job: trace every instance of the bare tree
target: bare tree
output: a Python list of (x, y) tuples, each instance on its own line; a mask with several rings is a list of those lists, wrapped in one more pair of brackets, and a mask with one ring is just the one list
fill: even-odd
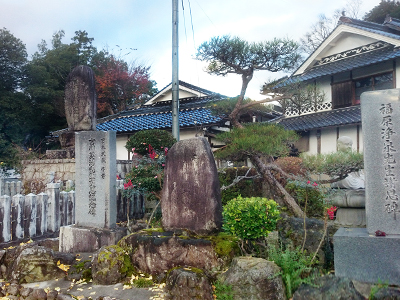
[(335, 27), (341, 15), (345, 15), (351, 18), (360, 18), (360, 9), (362, 4), (362, 0), (347, 0), (345, 7), (336, 10), (330, 15), (321, 14), (318, 21), (311, 25), (310, 30), (300, 39), (301, 49), (305, 52), (309, 54), (315, 51), (318, 47), (333, 30)]

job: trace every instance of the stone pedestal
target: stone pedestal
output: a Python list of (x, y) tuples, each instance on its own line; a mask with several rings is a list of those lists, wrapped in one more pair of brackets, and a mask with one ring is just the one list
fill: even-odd
[(365, 197), (365, 189), (358, 189), (356, 190), (340, 190), (332, 197), (331, 201), (332, 205), (339, 207), (336, 214), (336, 219), (335, 223), (345, 227), (366, 227)]
[(366, 228), (340, 228), (333, 237), (334, 247), (335, 275), (339, 277), (346, 277), (360, 281), (375, 283), (379, 281), (390, 284), (399, 284), (400, 280), (400, 261), (398, 257), (400, 246), (400, 235), (391, 235), (384, 237), (377, 237), (373, 235), (369, 235)]
[(103, 246), (112, 245), (116, 244), (121, 238), (125, 236), (127, 232), (127, 228), (117, 228), (111, 229), (87, 227), (80, 227), (74, 225), (70, 226), (64, 226), (60, 228), (59, 241), (59, 246), (60, 252), (78, 253), (79, 252), (95, 252)]

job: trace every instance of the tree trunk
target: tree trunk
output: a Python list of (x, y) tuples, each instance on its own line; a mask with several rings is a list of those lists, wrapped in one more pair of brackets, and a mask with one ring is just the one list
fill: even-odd
[(272, 173), (270, 168), (262, 162), (261, 158), (257, 156), (251, 156), (250, 158), (255, 167), (262, 176), (264, 180), (268, 183), (271, 189), (274, 189), (274, 193), (281, 195), (274, 200), (282, 206), (286, 206), (290, 210), (291, 210), (296, 217), (303, 217), (304, 213), (294, 199), (276, 179)]
[(253, 69), (249, 69), (245, 74), (242, 74), (242, 85), (241, 92), (238, 98), (238, 100), (233, 110), (229, 116), (229, 118), (231, 122), (234, 127), (242, 128), (243, 127), (240, 123), (239, 121), (240, 111), (243, 107), (242, 106), (247, 87), (253, 76)]

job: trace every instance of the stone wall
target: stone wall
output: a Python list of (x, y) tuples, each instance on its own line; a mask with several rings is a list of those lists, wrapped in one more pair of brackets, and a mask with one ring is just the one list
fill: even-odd
[[(48, 179), (49, 173), (54, 172), (54, 182), (71, 180), (75, 181), (75, 159), (46, 159), (44, 160), (26, 160), (22, 161), (23, 167), (21, 174), (21, 176), (24, 182), (28, 181), (39, 180), (48, 183)], [(125, 174), (131, 170), (132, 165), (132, 161), (124, 160), (117, 160), (117, 173), (121, 178), (125, 178)]]
[(61, 181), (71, 180), (75, 180), (75, 159), (46, 159), (44, 160), (26, 160), (22, 161), (23, 169), (21, 173), (21, 176), (24, 182), (33, 181), (43, 181), (47, 183), (52, 180), (48, 177), (50, 173), (54, 172), (54, 182)]

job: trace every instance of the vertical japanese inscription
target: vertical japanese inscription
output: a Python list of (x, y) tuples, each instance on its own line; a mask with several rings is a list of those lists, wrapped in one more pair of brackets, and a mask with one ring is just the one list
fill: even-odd
[(95, 216), (96, 214), (96, 179), (95, 174), (96, 176), (95, 163), (96, 157), (95, 153), (96, 141), (93, 137), (88, 140), (89, 141), (88, 148), (88, 156), (89, 178), (89, 209), (88, 213), (91, 215)]
[(391, 103), (386, 104), (381, 104), (380, 111), (381, 116), (382, 114), (381, 131), (381, 137), (383, 141), (383, 147), (382, 151), (383, 153), (384, 175), (383, 182), (385, 189), (385, 211), (388, 213), (393, 213), (393, 217), (396, 221), (396, 213), (399, 212), (398, 207), (398, 203), (399, 197), (396, 189), (396, 185), (397, 179), (394, 171), (397, 167), (397, 163), (393, 154), (397, 152), (394, 142), (393, 144), (392, 136), (397, 134), (393, 129), (393, 124), (392, 120), (393, 110)]
[[(106, 168), (107, 158), (105, 142), (105, 138), (101, 138), (101, 151), (100, 155), (101, 171), (101, 178), (104, 180), (106, 177)], [(106, 195), (105, 200), (105, 216), (108, 216), (108, 212), (109, 200)], [(106, 218), (106, 222), (108, 222), (107, 217)]]

